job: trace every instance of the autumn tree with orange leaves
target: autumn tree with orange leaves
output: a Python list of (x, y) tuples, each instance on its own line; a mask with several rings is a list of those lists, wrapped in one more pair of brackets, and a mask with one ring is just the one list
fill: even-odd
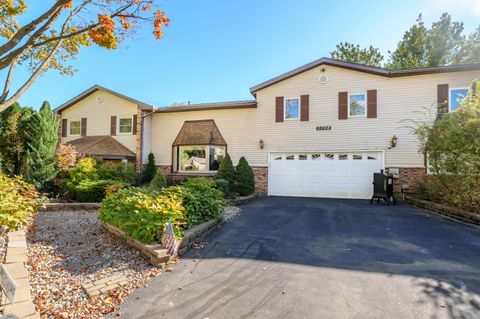
[[(3, 90), (0, 89), (0, 113), (17, 101), (42, 73), (50, 69), (58, 70), (62, 74), (74, 74), (74, 68), (67, 62), (77, 56), (82, 47), (94, 44), (107, 49), (116, 49), (119, 43), (134, 33), (137, 28), (150, 23), (153, 35), (158, 41), (162, 38), (163, 28), (168, 26), (169, 21), (164, 12), (156, 9), (155, 0), (54, 0), (44, 12), (38, 16), (25, 19), (28, 15), (28, 6), (25, 0), (0, 0), (0, 78), (4, 80)], [(28, 68), (30, 72), (28, 78), (23, 79), (20, 86), (11, 91), (12, 80), (15, 75), (15, 69), (20, 66)], [(31, 21), (23, 25), (18, 22), (19, 19)]]

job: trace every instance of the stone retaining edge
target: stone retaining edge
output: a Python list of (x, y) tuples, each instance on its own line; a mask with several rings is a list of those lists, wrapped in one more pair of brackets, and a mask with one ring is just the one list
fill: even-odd
[(24, 229), (8, 233), (8, 242), (5, 266), (8, 271), (17, 285), (15, 300), (13, 304), (7, 303), (4, 310), (5, 318), (14, 318), (39, 319), (40, 317), (34, 306), (30, 292), (30, 285), (28, 277), (28, 271), (25, 265), (27, 258), (27, 247), (25, 233)]
[(254, 201), (260, 197), (259, 193), (254, 193), (252, 194), (247, 196), (239, 197), (227, 201), (227, 205), (234, 206), (239, 206), (244, 205), (250, 203)]
[(199, 239), (203, 237), (215, 228), (224, 222), (224, 217), (222, 217), (217, 219), (208, 221), (204, 223), (195, 226), (185, 232), (183, 237), (179, 245), (178, 253), (180, 257), (187, 252), (191, 245), (198, 241)]
[(480, 215), (466, 211), (456, 208), (450, 207), (445, 205), (432, 202), (415, 198), (410, 196), (405, 196), (405, 202), (413, 205), (442, 215), (450, 218), (458, 220), (463, 222), (480, 226)]
[(102, 223), (103, 227), (109, 232), (116, 237), (122, 240), (129, 246), (137, 250), (143, 256), (148, 259), (150, 264), (156, 267), (163, 268), (164, 264), (169, 262), (172, 256), (169, 255), (167, 250), (162, 245), (158, 244), (145, 244), (141, 242), (126, 235), (124, 231), (110, 224), (106, 223)]

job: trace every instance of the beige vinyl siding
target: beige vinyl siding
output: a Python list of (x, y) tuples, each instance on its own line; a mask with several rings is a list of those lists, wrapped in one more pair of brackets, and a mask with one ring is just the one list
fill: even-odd
[[(480, 78), (480, 71), (447, 73), (393, 78), (388, 78), (330, 66), (319, 66), (257, 92), (258, 109), (225, 110), (170, 113), (157, 113), (152, 116), (152, 149), (158, 165), (171, 165), (171, 146), (184, 121), (189, 120), (214, 119), (228, 145), (228, 150), (235, 164), (241, 156), (245, 156), (252, 166), (268, 166), (268, 152), (278, 151), (385, 150), (385, 166), (408, 167), (424, 167), (423, 155), (419, 154), (417, 141), (410, 131), (414, 121), (433, 119), (435, 114), (428, 114), (428, 110), (434, 112), (437, 98), (437, 84), (447, 84), (451, 87), (468, 87), (473, 79)], [(350, 118), (346, 120), (338, 120), (338, 92), (345, 91), (354, 93), (365, 92), (371, 89), (377, 89), (377, 118)], [(304, 94), (310, 95), (310, 118), (308, 122), (295, 121), (275, 122), (275, 97), (298, 98)], [(330, 80), (326, 84), (321, 84), (318, 80), (323, 67)], [(389, 141), (394, 134), (398, 137), (397, 147), (388, 150)], [(316, 126), (332, 125), (332, 131), (316, 131)], [(266, 147), (261, 151), (258, 142), (262, 138)]]
[[(111, 116), (117, 116), (117, 134), (114, 138), (135, 153), (136, 147), (136, 136), (132, 134), (118, 134), (118, 120), (121, 118), (133, 118), (133, 115), (137, 113), (138, 108), (136, 104), (104, 91), (99, 90), (73, 105), (62, 112), (61, 118), (70, 120), (75, 119), (87, 118), (87, 136), (101, 136), (110, 135), (110, 130)], [(67, 129), (67, 137), (62, 138), (63, 143), (82, 137), (80, 136), (69, 136), (69, 132)], [(99, 95), (103, 98), (101, 104), (96, 100)]]

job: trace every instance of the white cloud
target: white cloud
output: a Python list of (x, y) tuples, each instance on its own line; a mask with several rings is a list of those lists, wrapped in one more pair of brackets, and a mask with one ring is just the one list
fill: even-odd
[(437, 13), (438, 12), (452, 12), (466, 14), (468, 13), (476, 16), (480, 16), (480, 0), (423, 0), (423, 6), (428, 13), (428, 11)]

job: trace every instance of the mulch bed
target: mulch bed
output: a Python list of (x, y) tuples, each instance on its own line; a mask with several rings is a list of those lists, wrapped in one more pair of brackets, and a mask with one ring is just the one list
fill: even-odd
[[(33, 301), (42, 318), (102, 318), (105, 314), (117, 311), (120, 303), (131, 293), (138, 288), (146, 285), (149, 279), (160, 275), (161, 270), (152, 266), (135, 250), (130, 248), (104, 230), (97, 218), (97, 211), (57, 211), (55, 212), (41, 212), (35, 218), (27, 235), (28, 254), (27, 267), (30, 272), (29, 276)], [(119, 288), (90, 298), (81, 285), (89, 282), (103, 279), (113, 275), (122, 275), (128, 279), (128, 283)]]

